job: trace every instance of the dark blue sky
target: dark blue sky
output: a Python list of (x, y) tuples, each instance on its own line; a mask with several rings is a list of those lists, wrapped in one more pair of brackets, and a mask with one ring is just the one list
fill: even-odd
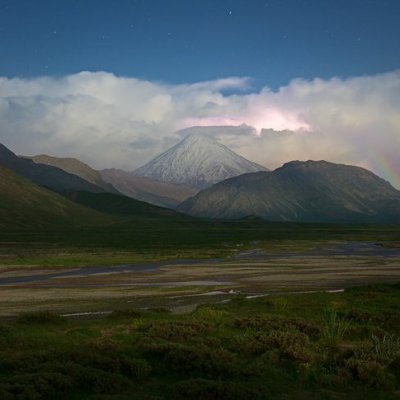
[(304, 78), (365, 75), (388, 71), (400, 68), (400, 0), (139, 0), (0, 0), (0, 76), (16, 77), (59, 76), (85, 70), (96, 71), (103, 70), (116, 74), (172, 83), (193, 82), (231, 76), (248, 76), (253, 78), (256, 88), (266, 85), (275, 88), (298, 76)]

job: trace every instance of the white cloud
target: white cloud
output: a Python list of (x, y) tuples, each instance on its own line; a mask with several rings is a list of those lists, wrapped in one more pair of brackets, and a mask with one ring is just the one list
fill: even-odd
[[(47, 153), (58, 156), (72, 156), (80, 158), (97, 168), (118, 167), (133, 170), (178, 140), (181, 134), (175, 131), (195, 125), (220, 127), (197, 129), (198, 133), (217, 136), (225, 143), (244, 156), (268, 167), (275, 167), (293, 159), (326, 159), (331, 161), (362, 165), (372, 169), (400, 187), (399, 157), (400, 151), (400, 72), (354, 78), (305, 81), (300, 78), (274, 92), (266, 88), (258, 92), (249, 93), (250, 79), (236, 77), (183, 85), (171, 85), (115, 76), (104, 72), (83, 72), (61, 78), (14, 79), (0, 78), (0, 140), (19, 154)], [(231, 126), (222, 130), (223, 125)]]

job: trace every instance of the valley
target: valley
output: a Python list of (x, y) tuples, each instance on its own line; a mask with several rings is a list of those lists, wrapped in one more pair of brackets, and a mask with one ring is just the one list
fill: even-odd
[[(5, 399), (23, 398), (64, 399), (202, 399), (265, 400), (271, 398), (282, 400), (312, 399), (343, 400), (396, 399), (400, 372), (398, 365), (399, 351), (400, 251), (392, 227), (381, 228), (381, 238), (385, 238), (385, 246), (368, 241), (293, 240), (289, 241), (235, 242), (235, 248), (225, 258), (152, 261), (143, 262), (145, 256), (115, 249), (61, 249), (42, 242), (29, 250), (10, 242), (1, 246), (0, 304), (0, 396)], [(137, 259), (136, 265), (90, 266), (90, 253), (100, 255)], [(216, 249), (190, 247), (183, 251), (186, 255), (215, 257)], [(166, 257), (178, 254), (158, 248), (151, 257)], [(19, 264), (8, 255), (19, 247)], [(305, 235), (308, 227), (302, 227), (301, 234)], [(67, 263), (83, 265), (66, 267)]]
[[(2, 236), (0, 250), (0, 285), (1, 289), (0, 316), (11, 316), (22, 312), (49, 309), (64, 313), (109, 311), (115, 309), (162, 307), (174, 310), (206, 303), (216, 303), (244, 297), (288, 293), (340, 290), (353, 286), (400, 281), (400, 253), (398, 228), (394, 226), (375, 226), (295, 225), (269, 224), (261, 222), (223, 223), (219, 226), (210, 222), (196, 228), (193, 221), (181, 221), (181, 234), (174, 238), (169, 237), (170, 227), (148, 220), (152, 229), (126, 228), (117, 243), (108, 241), (116, 228), (92, 228), (75, 239), (71, 232), (60, 243), (63, 233), (39, 236), (36, 242), (29, 238), (29, 231), (14, 233), (13, 241), (7, 242)], [(192, 240), (188, 240), (190, 231)], [(380, 237), (380, 241), (371, 240)]]
[[(6, 399), (132, 399), (263, 400), (271, 398), (284, 400), (311, 399), (387, 399), (398, 393), (400, 263), (399, 192), (371, 172), (359, 168), (323, 162), (292, 162), (274, 171), (252, 172), (228, 178), (212, 186), (204, 181), (204, 175), (184, 175), (186, 182), (161, 182), (120, 170), (97, 171), (76, 159), (41, 156), (32, 161), (0, 147), (0, 179), (0, 397)], [(196, 216), (199, 204), (204, 218)], [(218, 167), (214, 172), (230, 172)]]

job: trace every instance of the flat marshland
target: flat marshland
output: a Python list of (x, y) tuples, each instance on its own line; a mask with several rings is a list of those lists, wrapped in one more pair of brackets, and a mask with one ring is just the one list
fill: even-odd
[(1, 231), (0, 236), (0, 399), (327, 399), (384, 399), (399, 398), (400, 364), (400, 236), (398, 226), (383, 226), (274, 224), (257, 221), (220, 222), (183, 220), (179, 221), (140, 220), (97, 228), (34, 231), (26, 230)]

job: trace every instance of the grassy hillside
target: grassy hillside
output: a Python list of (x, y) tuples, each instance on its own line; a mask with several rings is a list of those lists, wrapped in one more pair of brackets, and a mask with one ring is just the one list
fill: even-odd
[(0, 166), (0, 226), (3, 228), (17, 228), (21, 227), (34, 228), (40, 228), (54, 226), (70, 227), (80, 225), (104, 224), (112, 222), (112, 218), (99, 213), (76, 204), (61, 196), (38, 186), (21, 177), (4, 167)]
[(73, 201), (93, 209), (109, 214), (124, 216), (155, 217), (160, 217), (164, 216), (169, 217), (179, 216), (180, 214), (172, 210), (152, 205), (123, 195), (119, 195), (108, 193), (73, 192), (66, 196)]
[(104, 189), (85, 180), (76, 175), (68, 173), (61, 169), (50, 165), (37, 164), (30, 159), (19, 157), (6, 147), (0, 143), (0, 165), (9, 169), (15, 173), (27, 179), (35, 184), (63, 194), (67, 191), (75, 191), (79, 190), (88, 191), (96, 193), (100, 193), (104, 192)]

